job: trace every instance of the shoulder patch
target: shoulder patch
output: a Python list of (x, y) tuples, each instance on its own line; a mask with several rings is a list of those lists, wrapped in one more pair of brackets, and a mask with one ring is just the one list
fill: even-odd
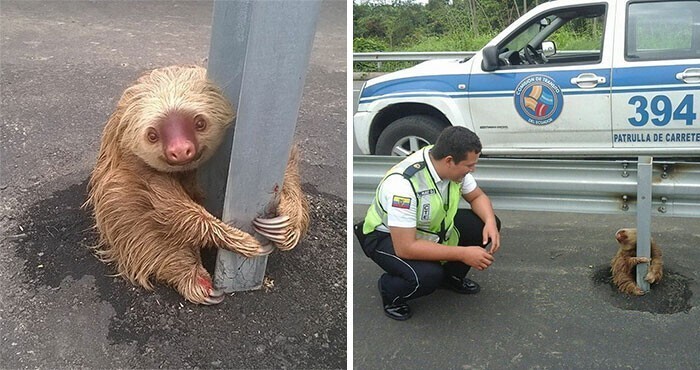
[(398, 196), (394, 195), (392, 199), (392, 207), (404, 209), (410, 209), (411, 199), (412, 198), (406, 197)]
[(414, 175), (419, 171), (426, 167), (426, 163), (423, 161), (414, 164), (405, 169), (403, 173), (404, 177), (408, 178), (413, 176)]
[(429, 189), (425, 190), (422, 191), (416, 193), (419, 198), (420, 196), (436, 194), (436, 190), (434, 189)]

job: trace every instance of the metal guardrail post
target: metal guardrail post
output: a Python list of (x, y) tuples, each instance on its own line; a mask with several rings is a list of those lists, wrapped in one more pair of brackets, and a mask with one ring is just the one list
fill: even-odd
[[(274, 193), (273, 189), (283, 183), (283, 176), (292, 141), (321, 2), (303, 0), (279, 2), (266, 2), (251, 0), (216, 1), (214, 7), (208, 76), (222, 88), (237, 110), (236, 128), (228, 133), (217, 153), (203, 170), (199, 180), (205, 185), (208, 200), (206, 206), (215, 215), (247, 232), (253, 233), (252, 219), (264, 213)], [(214, 285), (226, 292), (258, 289), (262, 286), (267, 260), (266, 256), (248, 259), (240, 255), (223, 250), (218, 250)]]
[[(651, 254), (651, 219), (652, 197), (652, 164), (653, 158), (648, 156), (642, 156), (638, 157), (637, 184), (637, 256), (649, 258)], [(637, 264), (636, 273), (636, 277), (637, 285), (645, 292), (649, 292), (650, 286), (644, 278), (648, 272), (649, 263)]]
[[(247, 45), (249, 17), (251, 1), (239, 1), (228, 3), (221, 1), (215, 1), (213, 9), (212, 31), (207, 73), (209, 79), (217, 83), (231, 103), (235, 106), (240, 95), (243, 70)], [(221, 144), (210, 160), (204, 164), (198, 173), (199, 181), (203, 186), (206, 193), (205, 206), (207, 210), (217, 217), (223, 219), (223, 212), (225, 193), (231, 156), (231, 149), (233, 141), (233, 127), (225, 135)]]

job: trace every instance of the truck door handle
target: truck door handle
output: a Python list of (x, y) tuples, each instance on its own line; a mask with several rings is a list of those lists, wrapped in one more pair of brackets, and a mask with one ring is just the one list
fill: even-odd
[(688, 68), (682, 72), (676, 74), (676, 79), (680, 80), (686, 83), (700, 83), (700, 68)]
[(599, 76), (593, 73), (583, 73), (573, 78), (569, 81), (573, 84), (577, 85), (581, 88), (594, 88), (599, 84), (603, 84), (606, 82), (606, 78), (602, 76)]

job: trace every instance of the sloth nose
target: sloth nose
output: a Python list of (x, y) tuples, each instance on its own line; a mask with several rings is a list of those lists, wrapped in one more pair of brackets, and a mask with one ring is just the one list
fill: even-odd
[(189, 141), (178, 141), (180, 142), (170, 144), (166, 150), (167, 160), (173, 164), (182, 164), (186, 163), (190, 161), (194, 158), (196, 151), (195, 147), (193, 143)]

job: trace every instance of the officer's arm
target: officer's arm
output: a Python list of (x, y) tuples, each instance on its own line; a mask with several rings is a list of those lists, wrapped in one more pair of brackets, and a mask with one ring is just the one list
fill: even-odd
[(493, 261), (493, 256), (488, 253), (481, 247), (461, 247), (447, 246), (426, 240), (416, 238), (416, 228), (389, 227), (395, 253), (399, 257), (403, 259), (434, 261), (460, 261), (480, 270), (487, 268)]
[(482, 234), (484, 246), (490, 238), (492, 243), (489, 252), (492, 254), (498, 250), (500, 246), (500, 235), (497, 227), (494, 210), (491, 202), (488, 196), (477, 186), (476, 189), (467, 194), (463, 194), (463, 198), (468, 202), (469, 202), (473, 211), (485, 224)]

